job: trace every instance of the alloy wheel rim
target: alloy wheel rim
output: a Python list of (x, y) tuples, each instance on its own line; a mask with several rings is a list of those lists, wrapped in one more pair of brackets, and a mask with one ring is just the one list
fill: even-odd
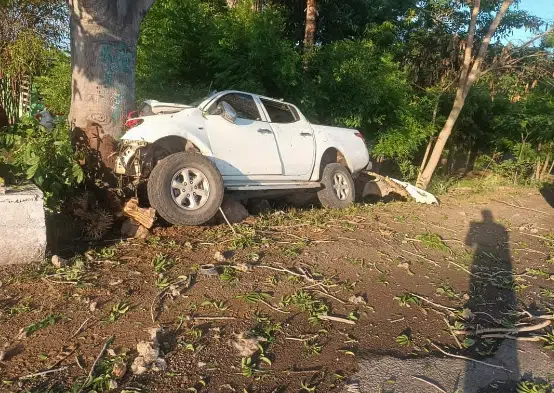
[(208, 201), (210, 193), (210, 186), (207, 177), (198, 169), (186, 167), (177, 171), (174, 175), (171, 182), (171, 194), (174, 202), (181, 208), (185, 210), (192, 211), (202, 208)]
[(332, 183), (335, 193), (339, 200), (343, 201), (347, 199), (350, 193), (350, 186), (345, 176), (340, 173), (336, 173), (333, 177), (333, 181)]

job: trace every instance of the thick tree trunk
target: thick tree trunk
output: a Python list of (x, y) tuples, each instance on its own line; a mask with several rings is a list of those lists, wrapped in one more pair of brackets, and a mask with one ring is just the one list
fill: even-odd
[(317, 0), (307, 0), (306, 17), (306, 22), (304, 43), (304, 47), (306, 50), (312, 48), (315, 43), (316, 23), (318, 11), (317, 13)]
[(115, 157), (116, 140), (122, 135), (126, 116), (135, 107), (135, 84), (136, 50), (141, 20), (155, 0), (87, 0), (69, 0), (70, 13), (72, 68), (72, 100), (69, 119), (77, 146), (86, 151), (86, 166), (89, 175), (113, 185), (115, 180), (112, 170)]

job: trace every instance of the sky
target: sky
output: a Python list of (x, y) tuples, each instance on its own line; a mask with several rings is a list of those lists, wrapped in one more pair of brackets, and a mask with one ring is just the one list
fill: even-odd
[[(519, 8), (527, 11), (533, 15), (535, 15), (541, 18), (546, 21), (550, 22), (550, 25), (554, 24), (554, 0), (521, 0), (519, 4)], [(526, 41), (534, 36), (534, 34), (523, 29), (514, 32), (513, 36), (506, 39), (515, 43), (518, 41), (522, 42)]]

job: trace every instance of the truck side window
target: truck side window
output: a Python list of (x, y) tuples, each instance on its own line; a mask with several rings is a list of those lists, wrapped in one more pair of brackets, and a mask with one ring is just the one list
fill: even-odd
[(247, 94), (234, 93), (230, 93), (223, 96), (213, 103), (208, 111), (209, 114), (215, 114), (215, 112), (219, 103), (224, 101), (233, 107), (237, 113), (237, 117), (240, 118), (249, 120), (260, 121), (261, 119), (259, 111), (254, 100), (252, 96)]
[(299, 120), (299, 116), (295, 110), (287, 104), (280, 102), (263, 99), (261, 100), (270, 118), (270, 121), (274, 123), (293, 123)]

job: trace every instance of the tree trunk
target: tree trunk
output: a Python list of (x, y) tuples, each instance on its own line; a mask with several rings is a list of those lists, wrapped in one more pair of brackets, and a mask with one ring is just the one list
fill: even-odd
[(304, 44), (304, 49), (306, 50), (310, 49), (314, 46), (315, 42), (316, 25), (317, 13), (318, 15), (317, 8), (317, 0), (307, 0), (306, 17), (306, 22)]
[(490, 42), (500, 23), (514, 0), (504, 0), (497, 14), (491, 24), (472, 63), (472, 54), (478, 15), (480, 11), (480, 0), (474, 0), (474, 5), (472, 11), (468, 34), (468, 38), (464, 55), (464, 60), (462, 68), (457, 92), (453, 107), (445, 124), (439, 135), (428, 163), (421, 175), (418, 187), (425, 189), (429, 184), (434, 173), (437, 167), (447, 141), (450, 136), (463, 107), (468, 94), (472, 86), (479, 78), (481, 71), (481, 66), (486, 56)]
[(235, 8), (238, 2), (238, 0), (226, 0), (226, 1), (228, 8)]
[(434, 137), (431, 137), (428, 143), (422, 162), (418, 172), (418, 176), (416, 182), (417, 185), (420, 181), (421, 174), (425, 167), (427, 163), (428, 158), (435, 139)]
[(462, 94), (457, 94), (453, 107), (444, 126), (440, 132), (427, 165), (421, 174), (419, 181), (416, 186), (424, 189), (428, 186), (432, 176), (435, 171), (440, 160), (445, 146), (452, 132), (454, 126), (458, 118), (465, 103), (465, 98)]
[(252, 3), (252, 11), (257, 12), (261, 12), (263, 7), (263, 0), (253, 0)]
[(540, 175), (539, 180), (544, 180), (548, 174), (547, 171), (550, 164), (551, 153), (548, 153), (546, 158)]
[(135, 106), (135, 82), (136, 54), (140, 23), (154, 0), (97, 0), (91, 1), (69, 0), (72, 66), (72, 99), (69, 120), (77, 147), (86, 153), (86, 168), (89, 176), (114, 186), (115, 177), (112, 171), (115, 156), (116, 140), (122, 135), (126, 116)]

